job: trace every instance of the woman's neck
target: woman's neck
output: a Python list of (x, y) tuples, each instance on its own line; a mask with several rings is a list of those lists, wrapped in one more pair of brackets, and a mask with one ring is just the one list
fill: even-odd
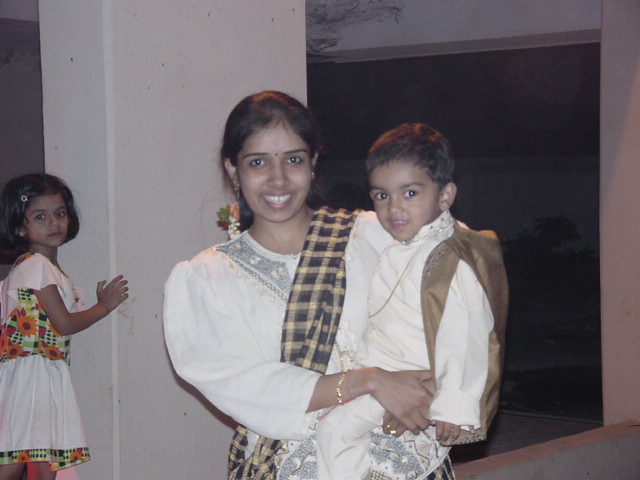
[(256, 222), (250, 227), (249, 232), (254, 240), (258, 242), (262, 247), (272, 252), (280, 254), (297, 254), (302, 251), (313, 214), (313, 211), (309, 207), (308, 214), (293, 222), (282, 223)]

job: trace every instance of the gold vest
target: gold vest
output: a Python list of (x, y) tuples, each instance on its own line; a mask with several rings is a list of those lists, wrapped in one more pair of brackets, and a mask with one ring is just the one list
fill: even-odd
[(508, 311), (508, 286), (500, 242), (494, 232), (488, 231), (479, 232), (460, 227), (456, 223), (454, 234), (435, 248), (428, 257), (424, 268), (421, 289), (421, 303), (424, 327), (430, 364), (435, 379), (435, 340), (444, 309), (448, 291), (459, 261), (463, 260), (470, 265), (483, 288), (488, 298), (494, 319), (494, 326), (489, 336), (489, 355), (488, 374), (480, 404), (480, 426), (473, 434), (463, 429), (457, 441), (440, 442), (445, 445), (451, 445), (469, 443), (486, 440), (487, 432), (498, 409), (500, 385), (504, 355), (505, 330)]

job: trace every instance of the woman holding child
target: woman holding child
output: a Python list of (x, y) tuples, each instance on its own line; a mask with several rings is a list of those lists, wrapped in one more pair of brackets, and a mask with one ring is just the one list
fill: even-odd
[(379, 427), (371, 433), (372, 479), (452, 479), (444, 469), (429, 473), (429, 460), (422, 453), (423, 431), (430, 425), (429, 410), (433, 387), (429, 370), (391, 372), (375, 367), (359, 369), (354, 358), (368, 325), (367, 296), (370, 278), (383, 248), (392, 241), (371, 212), (354, 213), (315, 207), (314, 171), (319, 153), (318, 133), (309, 111), (296, 100), (280, 92), (264, 92), (246, 97), (233, 109), (226, 123), (221, 151), (222, 164), (239, 202), (241, 234), (227, 242), (204, 251), (190, 261), (177, 264), (167, 282), (165, 292), (165, 338), (176, 372), (203, 393), (215, 406), (239, 422), (229, 453), (229, 479), (317, 479), (314, 439), (315, 426), (323, 413), (362, 395), (372, 395), (386, 410), (385, 429)]

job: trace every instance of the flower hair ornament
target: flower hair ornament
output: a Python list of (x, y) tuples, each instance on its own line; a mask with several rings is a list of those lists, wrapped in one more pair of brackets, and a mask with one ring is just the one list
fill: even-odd
[(28, 196), (23, 194), (24, 195), (21, 195), (20, 199), (22, 203), (26, 203), (28, 200)]
[(228, 232), (229, 239), (233, 239), (240, 235), (240, 214), (238, 202), (234, 202), (219, 209), (217, 213), (218, 220), (217, 225)]

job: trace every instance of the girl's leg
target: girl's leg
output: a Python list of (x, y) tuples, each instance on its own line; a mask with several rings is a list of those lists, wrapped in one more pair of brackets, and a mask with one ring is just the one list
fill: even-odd
[(27, 464), (27, 475), (26, 480), (55, 480), (57, 472), (50, 472), (49, 462), (32, 462)]
[(0, 466), (0, 480), (20, 480), (25, 467), (25, 463), (15, 463), (17, 464), (3, 465)]

